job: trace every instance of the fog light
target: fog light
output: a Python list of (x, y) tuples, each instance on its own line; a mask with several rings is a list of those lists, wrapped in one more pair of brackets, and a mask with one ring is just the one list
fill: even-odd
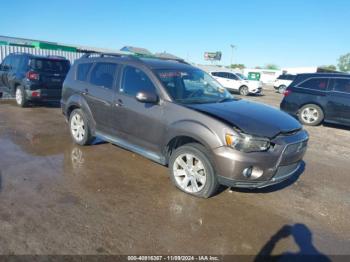
[(251, 176), (252, 179), (256, 179), (262, 176), (264, 172), (263, 171), (263, 170), (258, 167), (253, 167), (252, 173)]
[(249, 178), (251, 177), (253, 168), (251, 167), (247, 168), (245, 168), (242, 173), (244, 177)]
[(242, 173), (244, 177), (252, 179), (256, 179), (262, 176), (264, 172), (263, 171), (263, 170), (258, 167), (247, 167), (249, 168), (245, 168)]

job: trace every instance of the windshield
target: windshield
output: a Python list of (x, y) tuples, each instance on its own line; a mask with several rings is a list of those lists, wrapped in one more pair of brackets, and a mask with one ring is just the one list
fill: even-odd
[(236, 75), (238, 75), (241, 79), (246, 80), (248, 80), (248, 78), (242, 74), (240, 73), (236, 73)]
[(201, 70), (193, 68), (194, 69), (188, 69), (180, 70), (176, 69), (170, 70), (155, 70), (164, 87), (172, 99), (177, 102), (185, 104), (200, 103), (214, 103), (227, 101), (233, 99), (233, 96), (223, 87), (219, 83), (206, 73)]

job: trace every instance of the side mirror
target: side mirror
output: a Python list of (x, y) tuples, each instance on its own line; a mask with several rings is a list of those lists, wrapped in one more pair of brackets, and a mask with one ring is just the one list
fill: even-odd
[(159, 100), (158, 96), (154, 93), (152, 93), (141, 91), (136, 94), (136, 100), (143, 103), (152, 103), (154, 104), (158, 102)]

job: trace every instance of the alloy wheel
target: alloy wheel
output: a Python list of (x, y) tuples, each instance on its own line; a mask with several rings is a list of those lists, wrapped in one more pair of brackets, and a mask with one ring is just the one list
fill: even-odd
[(310, 107), (306, 107), (301, 113), (301, 116), (304, 122), (310, 124), (314, 123), (318, 120), (319, 116), (319, 115), (318, 111), (314, 108)]
[(23, 101), (23, 94), (21, 89), (19, 88), (17, 88), (16, 91), (15, 95), (16, 103), (19, 105), (21, 105)]
[(196, 193), (202, 190), (206, 183), (207, 177), (205, 168), (201, 160), (192, 154), (186, 153), (188, 154), (182, 154), (178, 156), (174, 162), (173, 169), (173, 173), (177, 184), (185, 191), (191, 193)]
[(72, 134), (76, 141), (80, 142), (84, 139), (85, 133), (85, 124), (83, 119), (81, 115), (76, 113), (72, 118), (71, 121), (71, 126), (70, 124)]
[(247, 96), (249, 93), (248, 87), (242, 87), (241, 90), (240, 94), (241, 92), (241, 95)]

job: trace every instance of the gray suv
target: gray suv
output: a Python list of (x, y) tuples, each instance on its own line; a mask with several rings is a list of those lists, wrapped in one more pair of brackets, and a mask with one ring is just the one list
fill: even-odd
[(168, 60), (130, 56), (101, 54), (97, 55), (88, 54), (76, 61), (71, 68), (63, 85), (61, 105), (63, 113), (68, 121), (72, 138), (79, 145), (88, 145), (97, 137), (139, 154), (156, 162), (169, 167), (170, 177), (175, 186), (184, 192), (200, 197), (210, 197), (216, 192), (220, 184), (232, 187), (259, 188), (278, 183), (296, 174), (302, 167), (301, 163), (307, 147), (308, 134), (294, 118), (272, 107), (235, 98), (213, 78), (201, 70), (192, 66), (181, 60)]

